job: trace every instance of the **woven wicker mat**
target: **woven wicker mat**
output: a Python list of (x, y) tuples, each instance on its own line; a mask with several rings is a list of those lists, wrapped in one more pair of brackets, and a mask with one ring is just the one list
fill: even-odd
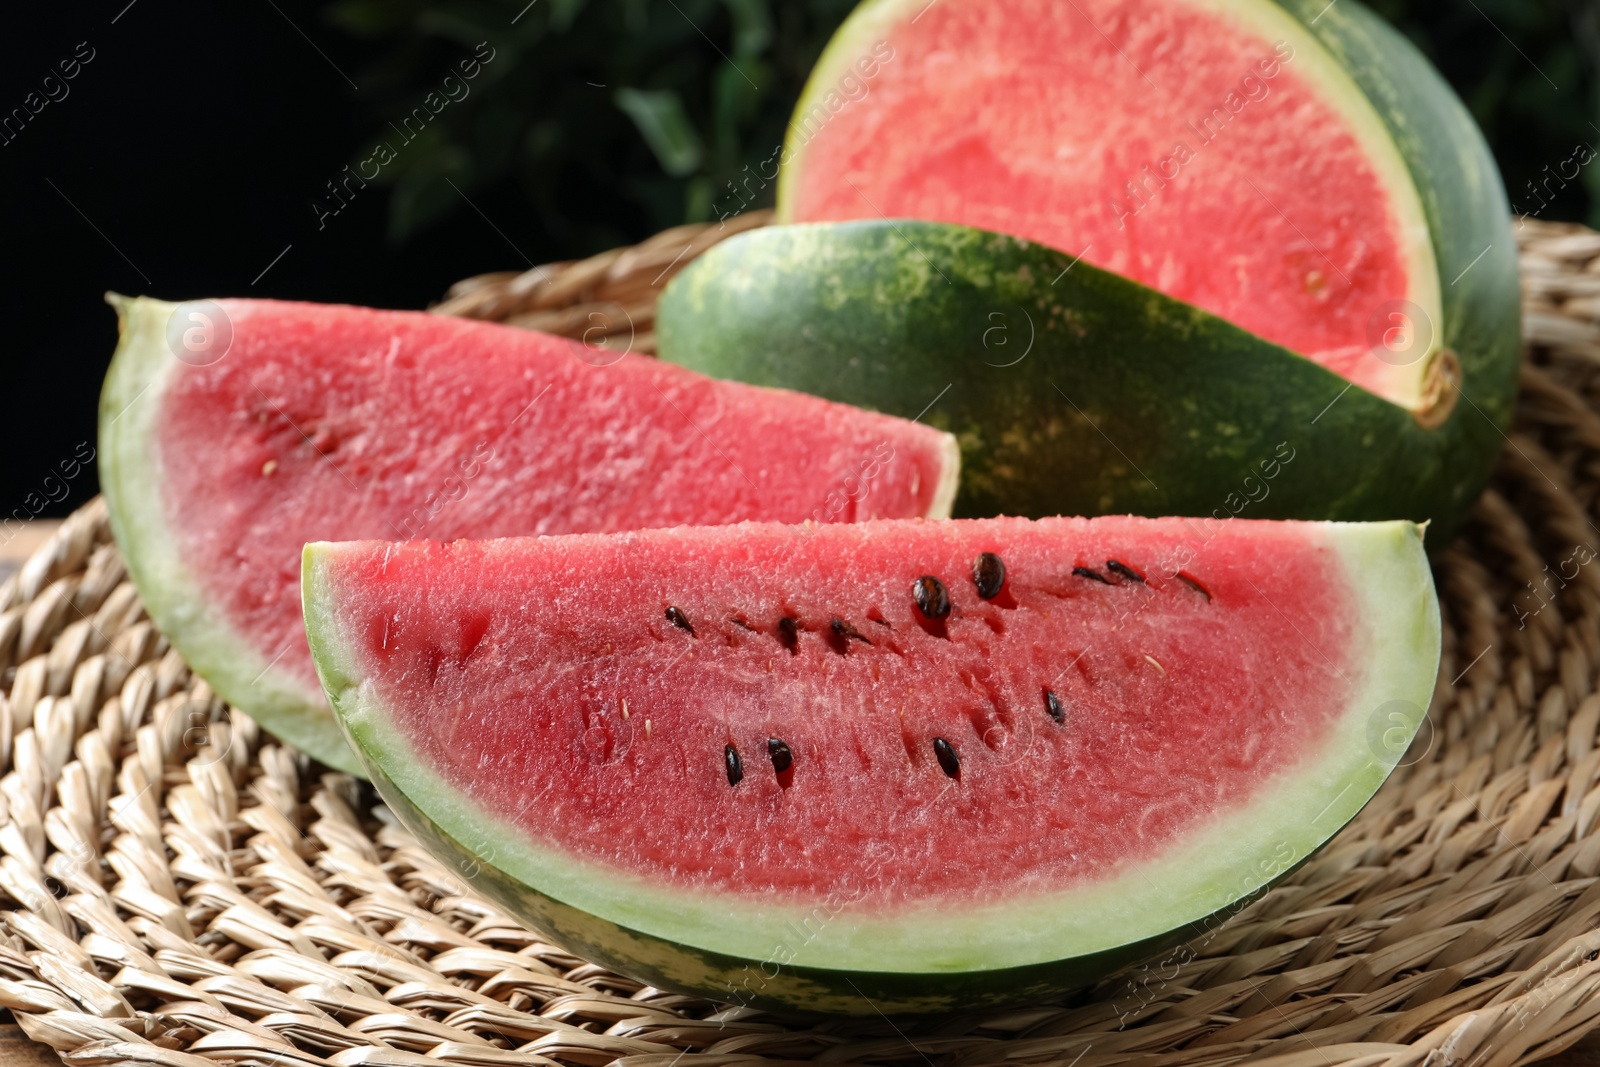
[[(542, 943), (418, 848), (361, 785), (269, 740), (249, 719), (221, 704), (151, 627), (111, 542), (101, 501), (88, 503), (0, 589), (0, 896), (13, 902), (0, 931), (0, 1006), (72, 1064), (543, 1064), (720, 1067), (725, 1064), (835, 1061), (959, 1067), (1021, 1063), (1203, 1065), (1247, 1062), (1285, 1067), (1510, 1067), (1559, 1052), (1600, 1024), (1600, 693), (1600, 572), (1595, 511), (1600, 461), (1600, 233), (1528, 221), (1521, 230), (1530, 345), (1517, 421), (1498, 471), (1465, 534), (1435, 565), (1446, 621), (1443, 665), (1428, 724), (1402, 767), (1364, 812), (1320, 855), (1229, 923), (1182, 950), (1057, 1005), (918, 1021), (787, 1019), (648, 989)], [(617, 342), (647, 351), (655, 285), (732, 228), (675, 230), (636, 248), (518, 275), (488, 275), (459, 284), (440, 310), (582, 333), (604, 321)]]

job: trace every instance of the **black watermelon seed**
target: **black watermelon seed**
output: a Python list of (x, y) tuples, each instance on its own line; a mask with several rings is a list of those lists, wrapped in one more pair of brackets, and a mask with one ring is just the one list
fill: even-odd
[(1087, 567), (1078, 566), (1073, 568), (1072, 572), (1074, 576), (1090, 579), (1105, 584), (1110, 584), (1108, 579), (1099, 572)]
[(830, 628), (841, 640), (852, 639), (858, 640), (870, 646), (871, 641), (848, 623), (837, 617), (830, 619)]
[(989, 600), (997, 596), (1004, 585), (1006, 574), (1005, 563), (996, 553), (984, 552), (976, 558), (973, 565), (972, 576), (980, 599)]
[(725, 746), (725, 763), (727, 778), (730, 786), (736, 786), (743, 778), (743, 773), (742, 761), (734, 744), (730, 743)]
[(960, 764), (958, 755), (950, 742), (941, 737), (935, 737), (932, 743), (935, 754), (941, 768), (946, 775), (951, 778), (959, 778)]
[(729, 617), (730, 621), (736, 625), (748, 631), (754, 631), (755, 628), (744, 618), (740, 616), (734, 615)]
[(916, 580), (913, 585), (913, 593), (917, 606), (925, 617), (935, 620), (944, 618), (950, 614), (951, 604), (948, 592), (943, 583), (936, 576), (924, 575)]
[(768, 754), (776, 773), (781, 775), (790, 769), (793, 763), (792, 751), (786, 743), (776, 738), (769, 738), (767, 742)]
[(797, 652), (798, 640), (798, 627), (795, 619), (788, 617), (782, 617), (777, 626), (777, 630), (781, 643), (793, 653)]
[(1212, 598), (1207, 588), (1200, 582), (1185, 572), (1179, 571), (1175, 576), (1204, 597), (1209, 602)]
[(670, 606), (666, 609), (665, 617), (677, 627), (684, 630), (693, 636), (696, 632), (685, 613), (675, 606)]
[(1044, 693), (1047, 712), (1052, 720), (1059, 724), (1064, 723), (1065, 719), (1065, 709), (1059, 698), (1052, 690), (1046, 689)]
[(1111, 559), (1106, 561), (1106, 566), (1109, 571), (1127, 580), (1142, 583), (1146, 582), (1144, 576), (1129, 566), (1117, 560)]

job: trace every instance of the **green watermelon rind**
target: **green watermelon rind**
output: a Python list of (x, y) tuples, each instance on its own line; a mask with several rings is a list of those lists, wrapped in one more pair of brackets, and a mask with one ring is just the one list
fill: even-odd
[(894, 413), (920, 408), (953, 383), (922, 420), (954, 434), (963, 448), (957, 516), (1134, 513), (1215, 517), (1433, 520), (1448, 528), (1429, 534), (1442, 541), (1476, 498), (1500, 445), (1499, 432), (1469, 403), (1460, 403), (1442, 428), (1428, 429), (1408, 411), (1365, 391), (1319, 365), (1194, 307), (1044, 246), (968, 227), (907, 219), (773, 226), (723, 241), (676, 278), (661, 299), (656, 328), (662, 357), (712, 376), (796, 389)]
[(172, 372), (182, 365), (168, 345), (166, 331), (171, 315), (185, 305), (107, 294), (119, 317), (120, 338), (102, 391), (99, 408), (99, 472), (112, 530), (145, 608), (159, 630), (224, 701), (247, 710), (281, 738), (339, 770), (361, 775), (361, 763), (347, 747), (319, 689), (305, 685), (262, 655), (242, 637), (199, 586), (182, 556), (178, 534), (170, 528), (162, 504), (162, 459), (155, 444), (162, 394)]
[(455, 863), (459, 875), (556, 943), (662, 987), (729, 1000), (832, 1013), (936, 1011), (1034, 999), (1088, 984), (1116, 967), (1192, 936), (1308, 857), (1364, 806), (1394, 766), (1374, 748), (1374, 723), (1382, 725), (1386, 751), (1397, 759), (1424, 716), (1435, 681), (1440, 645), (1439, 615), (1419, 526), (1397, 523), (1319, 525), (1342, 561), (1357, 601), (1367, 678), (1315, 762), (1293, 768), (1247, 807), (1186, 838), (1184, 844), (1091, 889), (975, 908), (900, 911), (891, 916), (856, 916), (846, 907), (817, 903), (755, 907), (722, 895), (690, 894), (537, 845), (525, 834), (463, 798), (426, 767), (391, 722), (349, 639), (336, 624), (338, 544), (307, 545), (302, 584), (308, 635), (320, 676), (338, 717), (384, 799), (408, 827)]
[[(1433, 545), (1452, 536), (1485, 483), (1504, 441), (1514, 400), (1521, 329), (1517, 265), (1505, 193), (1482, 135), (1450, 88), (1404, 38), (1357, 2), (1253, 0), (1236, 8), (1261, 22), (1297, 21), (1301, 59), (1339, 67), (1347, 75), (1329, 91), (1356, 91), (1385, 128), (1413, 180), (1400, 192), (1419, 199), (1432, 244), (1438, 298), (1433, 347), (1455, 352), (1461, 366), (1459, 397), (1438, 426), (1281, 348), (1125, 279), (1095, 280), (1096, 271), (1067, 253), (960, 227), (892, 220), (757, 230), (721, 243), (675, 278), (661, 300), (657, 330), (662, 357), (712, 375), (800, 389), (886, 411), (918, 411), (943, 384), (981, 370), (988, 378), (953, 389), (926, 417), (963, 440), (964, 483), (956, 514), (1247, 514), (1250, 518), (1429, 519)], [(922, 0), (869, 0), (853, 13), (826, 49), (795, 111), (798, 121), (856, 56)], [(1286, 440), (1305, 457), (1290, 483), (1247, 505), (1243, 481)], [(1006, 357), (983, 347), (982, 338), (1022, 334), (1025, 305), (1046, 334), (1020, 369), (996, 366)], [(800, 125), (792, 125), (779, 179), (780, 220), (803, 173)], [(917, 283), (933, 262), (966, 290)], [(1079, 274), (1091, 276), (1074, 299), (1060, 293)]]

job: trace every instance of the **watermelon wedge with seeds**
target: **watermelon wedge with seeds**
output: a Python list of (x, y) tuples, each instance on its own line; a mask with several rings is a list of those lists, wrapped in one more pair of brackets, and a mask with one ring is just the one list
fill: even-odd
[(311, 544), (305, 551), (305, 619), (317, 667), (337, 714), (386, 801), (464, 877), (556, 943), (653, 984), (728, 1001), (843, 1013), (934, 1011), (1031, 1000), (1090, 982), (1113, 967), (1195, 934), (1303, 860), (1361, 808), (1405, 751), (1431, 699), (1441, 623), (1418, 526), (1119, 518), (730, 526), (490, 541)]
[(949, 436), (923, 426), (789, 392), (719, 382), (649, 359), (520, 329), (418, 313), (252, 300), (170, 303), (118, 297), (122, 336), (101, 396), (100, 471), (114, 531), (144, 603), (159, 628), (214, 690), (284, 739), (337, 768), (358, 769), (331, 718), (306, 647), (298, 587), (301, 548), (310, 540), (517, 535), (766, 520), (793, 522), (947, 515), (959, 463)]

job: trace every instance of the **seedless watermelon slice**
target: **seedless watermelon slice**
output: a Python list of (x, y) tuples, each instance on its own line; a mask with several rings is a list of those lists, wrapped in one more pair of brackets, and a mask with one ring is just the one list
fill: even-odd
[(908, 422), (784, 391), (713, 381), (669, 365), (524, 330), (416, 313), (250, 300), (174, 304), (115, 298), (123, 332), (101, 402), (101, 477), (116, 535), (150, 616), (217, 693), (312, 755), (347, 770), (358, 767), (335, 727), (314, 673), (300, 615), (299, 562), (303, 543), (315, 539), (493, 536), (734, 522), (752, 518), (791, 522), (948, 515), (957, 475), (956, 451), (948, 435)]
[(1083, 982), (1158, 945), (1188, 937), (1306, 857), (1363, 806), (1407, 747), (1429, 700), (1439, 656), (1439, 615), (1418, 526), (1107, 518), (870, 523), (827, 527), (762, 525), (480, 542), (313, 544), (305, 550), (305, 620), (319, 671), (336, 711), (387, 801), (471, 879), (557, 943), (658, 985), (734, 1000), (840, 1012), (919, 1011), (1028, 999)]
[[(1371, 50), (1372, 27), (1319, 1), (1302, 5), (1253, 0), (868, 0), (853, 14), (820, 58), (794, 115), (778, 190), (783, 221), (919, 218), (1007, 233), (1058, 248), (1218, 315), (1322, 364), (1385, 399), (1416, 411), (1439, 396), (1434, 358), (1442, 347), (1441, 280), (1422, 198), (1391, 128), (1323, 38), (1357, 38), (1354, 51)], [(1460, 145), (1462, 174), (1470, 174), (1473, 144)], [(1374, 70), (1371, 78), (1408, 77), (1404, 71)], [(1427, 137), (1429, 132), (1400, 129), (1401, 138)]]

